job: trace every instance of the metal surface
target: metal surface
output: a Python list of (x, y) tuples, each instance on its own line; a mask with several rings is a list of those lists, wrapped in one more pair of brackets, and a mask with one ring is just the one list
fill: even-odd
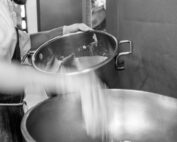
[[(127, 43), (129, 44), (129, 48), (128, 51), (120, 51), (119, 46), (115, 37), (108, 33), (100, 31), (94, 31), (82, 32), (72, 33), (74, 34), (65, 35), (61, 37), (57, 37), (53, 39), (48, 41), (42, 45), (36, 50), (32, 56), (32, 64), (34, 68), (42, 72), (47, 73), (57, 73), (56, 69), (51, 71), (51, 66), (52, 61), (56, 60), (56, 64), (58, 64), (58, 61), (61, 61), (68, 56), (72, 54), (74, 54), (74, 59), (79, 59), (79, 60), (84, 58), (85, 62), (81, 64), (83, 65), (88, 64), (88, 66), (84, 67), (84, 68), (67, 73), (67, 75), (78, 75), (83, 73), (87, 73), (94, 70), (104, 83), (108, 85), (108, 87), (112, 88), (116, 88), (118, 77), (117, 73), (117, 69), (123, 69), (125, 65), (120, 65), (118, 61), (119, 57), (128, 53), (132, 52), (132, 45), (131, 41), (126, 40), (126, 42), (124, 41), (119, 41), (120, 44)], [(57, 69), (60, 67), (56, 67)]]
[(120, 58), (123, 56), (125, 56), (133, 53), (133, 46), (131, 41), (129, 40), (122, 40), (118, 43), (121, 45), (122, 44), (127, 44), (125, 43), (129, 44), (129, 48), (131, 48), (129, 50), (125, 52), (121, 52), (117, 55), (116, 60), (116, 68), (119, 70), (124, 70), (125, 69), (124, 64), (124, 61), (122, 61), (122, 63), (123, 65), (120, 65), (119, 57)]
[(82, 0), (82, 19), (83, 23), (84, 23), (90, 27), (92, 27), (92, 4), (91, 0)]
[[(109, 116), (108, 131), (109, 129), (108, 138), (106, 141), (111, 142), (176, 142), (177, 140), (177, 100), (173, 98), (168, 97), (153, 93), (140, 91), (130, 90), (125, 90), (109, 89), (105, 91), (105, 95), (107, 102), (109, 112)], [(101, 141), (101, 139), (92, 139), (88, 136), (86, 134), (83, 123), (82, 118), (80, 102), (79, 100), (70, 99), (69, 94), (68, 96), (62, 97), (58, 97), (50, 99), (40, 104), (34, 108), (29, 111), (24, 117), (21, 126), (23, 134), (27, 142), (60, 142), (74, 142), (72, 141), (82, 142)]]
[[(118, 52), (118, 48), (117, 41), (115, 37), (107, 33), (99, 31), (91, 31), (87, 32), (79, 32), (54, 38), (54, 39), (48, 41), (39, 47), (34, 53), (32, 57), (32, 63), (35, 68), (40, 71), (44, 72), (46, 73), (51, 71), (49, 70), (45, 70), (46, 65), (49, 59), (50, 60), (54, 55), (58, 60), (62, 60), (65, 57), (71, 54), (74, 54), (76, 58), (77, 57), (89, 57), (98, 56), (107, 57), (107, 59), (97, 64), (96, 66), (92, 65), (90, 67), (86, 68), (88, 71), (94, 70), (106, 64), (116, 56), (117, 56)], [(81, 71), (77, 71), (77, 73), (81, 73), (83, 70)]]
[(26, 102), (22, 102), (20, 103), (0, 103), (0, 106), (13, 106), (11, 107), (16, 106), (22, 106), (26, 105)]

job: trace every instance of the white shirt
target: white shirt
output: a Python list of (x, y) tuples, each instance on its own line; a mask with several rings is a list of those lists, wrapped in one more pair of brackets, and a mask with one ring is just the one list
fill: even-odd
[[(16, 15), (13, 9), (13, 3), (10, 1), (12, 0), (0, 0), (0, 59), (2, 59), (10, 63), (16, 46), (17, 38), (16, 32), (15, 28), (17, 23), (16, 19)], [(36, 87), (32, 85), (33, 86), (28, 86), (25, 90), (26, 97), (25, 98), (29, 107), (31, 107), (42, 101), (47, 98), (47, 96), (42, 88), (38, 87)], [(26, 32), (20, 31), (19, 32), (19, 42), (20, 46), (21, 56), (23, 56), (28, 52), (31, 47), (30, 37), (29, 36)]]
[[(8, 62), (11, 62), (11, 59), (14, 53), (15, 47), (16, 47), (17, 37), (15, 29), (17, 23), (16, 19), (16, 15), (13, 9), (13, 2), (10, 1), (12, 0), (0, 0), (0, 59), (2, 59)], [(20, 38), (19, 42), (20, 46), (21, 56), (24, 56), (31, 47), (30, 38), (30, 36), (26, 33), (22, 31), (20, 31), (19, 34), (20, 34), (19, 38)]]

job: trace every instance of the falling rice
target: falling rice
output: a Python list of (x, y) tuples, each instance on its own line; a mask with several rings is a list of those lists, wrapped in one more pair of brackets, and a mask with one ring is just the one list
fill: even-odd
[[(99, 79), (94, 71), (88, 73), (77, 76), (76, 79), (68, 80), (67, 79), (68, 86), (68, 90), (78, 91), (78, 92), (80, 95), (82, 110), (83, 118), (85, 126), (84, 124), (84, 126), (88, 135), (94, 138), (99, 137), (105, 138), (104, 137), (105, 135), (107, 130), (106, 126), (107, 122), (107, 109), (106, 104), (107, 104), (105, 99), (103, 89), (107, 88), (106, 87)], [(60, 71), (60, 72), (65, 73), (73, 71), (73, 68), (68, 68), (62, 67)], [(74, 70), (77, 68), (81, 68), (82, 65), (77, 61), (76, 64), (76, 68), (74, 68)], [(73, 85), (73, 80), (75, 81)]]

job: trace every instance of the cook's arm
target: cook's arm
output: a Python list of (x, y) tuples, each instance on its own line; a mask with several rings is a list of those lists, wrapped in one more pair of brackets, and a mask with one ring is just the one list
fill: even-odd
[(31, 49), (34, 50), (36, 49), (45, 42), (57, 36), (63, 35), (63, 27), (57, 27), (59, 28), (55, 28), (53, 29), (48, 31), (40, 32), (33, 34), (30, 35), (31, 45)]
[(68, 78), (62, 75), (54, 74), (48, 74), (37, 71), (33, 68), (26, 66), (26, 67), (18, 65), (18, 64), (3, 62), (1, 59), (0, 61), (0, 92), (5, 92), (5, 93), (9, 92), (13, 94), (15, 92), (21, 92), (25, 88), (28, 86), (39, 86), (43, 88), (48, 92), (50, 92), (55, 93), (55, 94), (69, 91), (70, 93), (70, 87), (67, 86), (71, 84), (73, 84), (73, 78), (69, 77)]
[[(13, 92), (11, 93), (17, 92), (21, 92), (26, 87), (30, 85), (37, 86), (39, 86), (45, 89), (46, 89), (47, 92), (51, 92), (57, 94), (64, 94), (68, 92), (78, 92), (83, 91), (80, 89), (82, 85), (82, 87), (89, 88), (90, 91), (93, 91), (92, 87), (96, 88), (96, 85), (89, 79), (93, 76), (92, 73), (91, 73), (86, 76), (68, 76), (61, 74), (48, 74), (37, 71), (33, 68), (28, 66), (22, 66), (18, 64), (12, 63), (2, 62), (4, 61), (0, 60), (0, 92)], [(83, 83), (84, 81), (84, 85), (83, 87)]]
[(92, 30), (92, 29), (83, 23), (77, 23), (70, 25), (56, 28), (49, 31), (40, 32), (35, 34), (30, 35), (31, 43), (31, 47), (32, 51), (34, 48), (34, 50), (36, 49), (42, 44), (46, 41), (47, 41), (57, 36), (61, 35), (61, 36), (65, 34), (73, 33), (79, 31), (87, 31)]

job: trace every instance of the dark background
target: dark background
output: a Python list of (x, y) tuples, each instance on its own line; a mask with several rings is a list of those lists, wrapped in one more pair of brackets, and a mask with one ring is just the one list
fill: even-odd
[(38, 30), (40, 31), (49, 30), (56, 27), (65, 25), (69, 25), (74, 23), (78, 23), (82, 22), (82, 0), (39, 0), (37, 1), (38, 11)]
[(177, 97), (177, 0), (113, 0), (107, 0), (107, 30), (114, 35), (120, 40), (127, 39), (134, 41), (134, 51), (133, 55), (124, 58), (126, 65), (126, 70), (119, 72), (120, 81), (117, 85), (121, 88), (135, 89), (149, 91), (158, 93), (163, 94), (169, 96)]
[[(126, 65), (126, 69), (123, 71), (119, 71), (116, 77), (120, 79), (117, 83), (117, 88), (135, 89), (153, 92), (158, 93), (169, 96), (177, 97), (177, 0), (107, 0), (106, 21), (106, 31), (116, 36), (118, 40), (128, 39), (134, 42), (134, 53), (130, 56), (124, 57), (123, 60), (125, 60)], [(59, 26), (61, 26), (79, 22), (82, 22), (82, 0), (38, 0), (38, 6), (39, 14), (38, 12), (39, 31), (43, 30), (47, 30)]]

